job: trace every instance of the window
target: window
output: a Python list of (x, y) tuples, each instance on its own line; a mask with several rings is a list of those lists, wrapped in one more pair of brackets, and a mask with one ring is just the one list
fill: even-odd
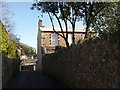
[(52, 46), (57, 46), (58, 44), (58, 34), (51, 34), (51, 42)]
[(68, 40), (70, 46), (72, 43), (72, 34), (68, 34)]

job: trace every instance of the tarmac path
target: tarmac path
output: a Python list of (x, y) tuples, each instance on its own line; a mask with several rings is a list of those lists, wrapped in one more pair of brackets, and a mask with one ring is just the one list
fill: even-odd
[(7, 87), (8, 88), (58, 88), (55, 90), (59, 89), (63, 90), (63, 89), (59, 84), (58, 82), (45, 75), (42, 73), (35, 71), (22, 71), (14, 78), (13, 79), (9, 84)]

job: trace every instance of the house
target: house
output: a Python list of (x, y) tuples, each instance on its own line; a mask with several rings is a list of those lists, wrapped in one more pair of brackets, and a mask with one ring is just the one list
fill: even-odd
[[(66, 45), (64, 39), (60, 36), (54, 32), (52, 27), (47, 27), (42, 25), (42, 20), (39, 19), (38, 23), (38, 27), (37, 42), (37, 59), (36, 70), (38, 70), (42, 71), (42, 55), (45, 54), (54, 53), (55, 51), (55, 46), (62, 46), (66, 47)], [(76, 44), (78, 40), (83, 39), (84, 39), (85, 35), (85, 29), (76, 28), (75, 31), (74, 36), (75, 34), (75, 42)], [(70, 46), (72, 43), (72, 28), (68, 28), (68, 40)], [(61, 34), (62, 34), (61, 31), (60, 27), (55, 27), (55, 30)], [(64, 34), (66, 34), (66, 30), (64, 27), (63, 30)], [(93, 34), (96, 32), (92, 32)], [(44, 48), (44, 52), (43, 50)]]
[[(42, 20), (39, 19), (38, 24), (38, 29), (40, 30), (39, 33), (41, 34), (38, 34), (40, 38), (40, 44), (38, 45), (38, 49), (40, 45), (41, 46), (44, 48), (45, 53), (54, 53), (55, 49), (55, 46), (62, 46), (66, 47), (65, 41), (64, 40), (61, 36), (57, 34), (53, 31), (53, 27), (51, 25), (50, 27), (42, 26)], [(75, 42), (76, 44), (78, 40), (83, 39), (84, 39), (85, 33), (85, 29), (77, 28), (76, 29), (74, 34), (75, 36)], [(68, 28), (68, 40), (70, 46), (72, 43), (72, 28)], [(61, 34), (62, 34), (60, 27), (55, 27), (55, 30)], [(63, 28), (63, 33), (66, 34), (66, 30), (67, 29)]]
[[(38, 24), (39, 33), (38, 31), (39, 34), (38, 34), (40, 38), (39, 37), (40, 41), (39, 40), (40, 44), (38, 45), (38, 49), (41, 45), (43, 49), (44, 47), (44, 52), (47, 53), (54, 53), (55, 49), (55, 46), (61, 46), (66, 47), (65, 41), (64, 40), (61, 36), (57, 34), (53, 31), (53, 27), (51, 26), (47, 27), (42, 25), (42, 20), (39, 19)], [(75, 37), (75, 43), (79, 42), (77, 41), (79, 40), (83, 40), (85, 36), (85, 29), (81, 28), (76, 28), (74, 33)], [(72, 35), (73, 31), (72, 28), (68, 28), (68, 41), (70, 46), (72, 43)], [(60, 27), (55, 27), (55, 31), (56, 31), (61, 34), (62, 34)], [(63, 33), (66, 34), (66, 30), (64, 26), (63, 31)], [(92, 35), (96, 32), (91, 31)]]

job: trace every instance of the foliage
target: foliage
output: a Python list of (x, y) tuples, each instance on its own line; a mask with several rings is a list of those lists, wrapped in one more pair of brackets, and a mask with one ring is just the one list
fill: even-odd
[(8, 5), (3, 1), (0, 2), (0, 8), (1, 6), (0, 11), (1, 12), (3, 13), (1, 15), (0, 13), (0, 18), (3, 24), (4, 24), (4, 28), (5, 27), (7, 32), (11, 32), (11, 34), (14, 28), (13, 24), (15, 23), (9, 18), (11, 18), (13, 14), (14, 13), (10, 12)]
[(106, 8), (109, 3), (103, 2), (87, 2), (89, 3), (85, 2), (82, 2), (82, 4), (81, 8), (82, 6), (81, 11), (82, 13), (81, 18), (82, 18), (84, 23), (86, 27), (85, 39), (86, 38), (88, 38), (89, 32), (91, 29), (92, 25), (97, 19), (97, 17), (99, 14), (101, 12)]
[(6, 29), (0, 20), (0, 30), (1, 34), (0, 35), (2, 36), (0, 36), (2, 39), (0, 46), (0, 48), (3, 54), (7, 55), (7, 57), (11, 59), (16, 58), (16, 43), (11, 40), (9, 35), (7, 31), (6, 30)]
[(8, 36), (7, 31), (6, 31), (4, 26), (3, 25), (1, 21), (0, 22), (0, 33), (1, 31), (0, 35), (1, 41), (0, 48), (3, 53), (7, 53), (8, 44), (7, 43)]
[(10, 34), (10, 32), (11, 34), (14, 28), (13, 23), (10, 18), (10, 16), (13, 14), (10, 12), (9, 11), (7, 4), (3, 1), (0, 2), (0, 8), (1, 6), (0, 11), (1, 12), (3, 13), (0, 15), (1, 20), (0, 21), (0, 30), (1, 36), (0, 34), (1, 39), (1, 43), (0, 48), (3, 54), (4, 53), (8, 58), (12, 59), (16, 57), (16, 43), (13, 41), (12, 40)]
[(16, 43), (12, 41), (9, 42), (8, 51), (8, 58), (15, 58), (16, 56)]
[(36, 52), (33, 52), (32, 54), (35, 59), (37, 56)]
[[(93, 32), (97, 32), (97, 36), (98, 34), (101, 38), (103, 36), (107, 37), (111, 36), (111, 34), (117, 31), (119, 16), (120, 16), (119, 14), (120, 12), (118, 8), (120, 6), (119, 3), (120, 2), (40, 2), (37, 0), (35, 1), (38, 1), (34, 3), (32, 9), (36, 8), (43, 13), (47, 13), (48, 14), (52, 24), (54, 32), (61, 36), (65, 40), (66, 44), (66, 46), (69, 46), (68, 37), (68, 23), (69, 21), (71, 25), (73, 30), (72, 34), (73, 34), (72, 42), (73, 44), (75, 43), (75, 39), (74, 35), (76, 22), (83, 21), (86, 28), (85, 37), (87, 39), (91, 38), (90, 32), (95, 31)], [(53, 19), (56, 18), (58, 22), (61, 29), (62, 35), (57, 32), (56, 31), (54, 27)], [(61, 21), (63, 21), (65, 25), (66, 29), (66, 35), (64, 35), (63, 30), (62, 24)]]
[(66, 48), (63, 46), (56, 46), (55, 48), (55, 52), (58, 52), (60, 50)]
[(77, 45), (83, 44), (84, 42), (85, 41), (81, 39), (77, 41)]
[[(47, 13), (49, 16), (54, 32), (61, 36), (65, 41), (67, 47), (69, 46), (68, 37), (68, 21), (69, 21), (72, 27), (73, 31), (72, 35), (73, 33), (72, 43), (75, 43), (75, 36), (74, 38), (75, 26), (76, 22), (79, 21), (79, 12), (77, 11), (77, 7), (78, 9), (80, 5), (79, 3), (75, 3), (59, 2), (35, 2), (32, 7), (31, 9), (37, 8), (37, 10), (41, 11), (43, 13)], [(54, 25), (53, 19), (55, 18), (56, 19), (60, 27), (61, 31), (62, 34), (59, 33), (55, 30)], [(66, 34), (64, 34), (63, 29), (62, 22), (60, 21), (63, 21), (64, 22)]]
[[(68, 21), (69, 21), (72, 27), (72, 31), (73, 29), (72, 34), (72, 43), (75, 44), (75, 36), (74, 38), (75, 34), (74, 36), (75, 30), (75, 28), (76, 22), (80, 21), (80, 16), (81, 18), (80, 14), (81, 16), (81, 12), (79, 12), (79, 10), (81, 7), (81, 3), (79, 2), (60, 2), (59, 5), (60, 10), (61, 14), (60, 15), (60, 19), (62, 19), (65, 23), (67, 29), (67, 20)], [(67, 36), (68, 34), (67, 35), (66, 33), (66, 37), (69, 37)], [(67, 30), (66, 31), (67, 34)]]
[(96, 29), (94, 30), (97, 30), (98, 34), (99, 37), (103, 39), (110, 39), (110, 38), (115, 32), (119, 30), (118, 28), (120, 12), (118, 9), (120, 3), (119, 2), (115, 3), (117, 2), (113, 2), (108, 4), (110, 5), (102, 11), (104, 12), (101, 12), (98, 16), (98, 17), (97, 21), (93, 24), (95, 26), (92, 26)]
[(19, 43), (19, 45), (22, 49), (22, 55), (32, 56), (36, 56), (36, 51), (34, 50), (35, 49), (25, 44), (21, 43)]

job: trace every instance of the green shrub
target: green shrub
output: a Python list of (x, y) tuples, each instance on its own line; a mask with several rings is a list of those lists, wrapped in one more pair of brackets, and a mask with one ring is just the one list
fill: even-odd
[(1, 31), (0, 38), (1, 38), (0, 42), (1, 40), (0, 44), (1, 42), (0, 46), (0, 50), (1, 50), (3, 54), (8, 55), (6, 56), (10, 59), (16, 58), (16, 43), (10, 39), (10, 37), (7, 31), (6, 30), (6, 29), (0, 20), (0, 33)]
[(1, 21), (0, 22), (0, 33), (1, 31), (0, 35), (1, 41), (0, 48), (2, 52), (3, 53), (7, 53), (8, 44), (7, 43), (8, 36), (7, 32), (4, 27)]

